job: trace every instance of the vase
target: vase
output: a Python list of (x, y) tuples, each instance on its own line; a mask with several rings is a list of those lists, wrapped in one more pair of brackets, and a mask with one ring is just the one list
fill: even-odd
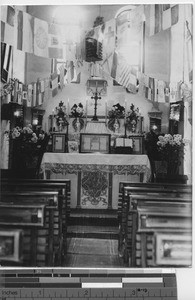
[(112, 131), (116, 133), (117, 133), (119, 132), (120, 124), (119, 120), (116, 118), (110, 118), (108, 122), (108, 128)]
[(177, 163), (173, 163), (167, 162), (167, 176), (169, 177), (173, 176), (177, 176), (179, 173), (179, 164)]
[(83, 129), (84, 125), (84, 120), (81, 118), (76, 118), (72, 121), (72, 125), (75, 131), (78, 132), (79, 132)]

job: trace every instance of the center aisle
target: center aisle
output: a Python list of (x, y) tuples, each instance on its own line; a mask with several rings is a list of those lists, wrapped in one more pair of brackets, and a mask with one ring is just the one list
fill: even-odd
[(93, 267), (118, 268), (123, 267), (122, 261), (118, 255), (118, 222), (116, 213), (112, 211), (106, 213), (101, 211), (95, 213), (94, 211), (90, 210), (76, 210), (71, 213), (70, 226), (68, 226), (68, 248), (66, 260), (64, 263), (64, 267)]

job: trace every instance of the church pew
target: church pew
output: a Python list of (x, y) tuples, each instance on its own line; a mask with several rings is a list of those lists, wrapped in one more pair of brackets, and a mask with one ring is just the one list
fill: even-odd
[(49, 191), (42, 191), (20, 192), (7, 192), (3, 191), (1, 197), (1, 203), (5, 205), (6, 204), (11, 206), (13, 205), (19, 205), (28, 206), (33, 204), (40, 205), (45, 205), (45, 223), (42, 230), (38, 231), (38, 239), (41, 235), (44, 239), (45, 237), (45, 242), (47, 242), (48, 246), (47, 262), (43, 263), (46, 265), (53, 266), (57, 262), (54, 260), (61, 261), (61, 257), (63, 253), (63, 243), (64, 245), (62, 230), (61, 231), (62, 225), (62, 219), (60, 213), (61, 209), (61, 205), (58, 196), (58, 191), (54, 192)]
[(22, 249), (23, 241), (23, 233), (24, 233), (22, 229), (13, 229), (5, 228), (3, 229), (1, 225), (0, 234), (0, 263), (3, 267), (3, 265), (10, 266), (10, 265), (19, 266), (22, 264), (23, 260), (23, 253)]
[[(25, 243), (25, 239), (29, 236), (28, 252), (28, 258), (24, 255), (23, 259), (27, 261), (28, 266), (37, 266), (37, 248), (38, 230), (44, 228), (45, 220), (45, 206), (37, 204), (32, 205), (32, 204), (28, 205), (24, 204), (25, 205), (9, 203), (8, 204), (1, 202), (0, 205), (0, 222), (1, 230), (22, 230), (23, 240), (22, 245), (16, 238), (15, 242), (18, 246), (23, 247), (23, 243)], [(23, 248), (21, 251), (24, 254)]]
[[(134, 204), (133, 206), (129, 205), (128, 206), (127, 221), (125, 229), (124, 237), (125, 245), (125, 250), (124, 261), (126, 262), (130, 259), (130, 265), (134, 267), (136, 264), (136, 240), (137, 234), (141, 227), (137, 228), (141, 223), (144, 227), (144, 219), (142, 219), (142, 223), (139, 222), (138, 213), (141, 213), (140, 209), (147, 211), (147, 215), (152, 215), (158, 216), (161, 222), (159, 220), (159, 228), (151, 227), (153, 228), (142, 228), (142, 232), (146, 232), (150, 233), (156, 230), (177, 232), (179, 230), (183, 232), (191, 230), (191, 226), (189, 222), (191, 222), (191, 198), (188, 194), (184, 194), (180, 197), (174, 196), (173, 193), (169, 193), (165, 194), (164, 192), (156, 197), (156, 195), (137, 195), (133, 194), (130, 197)], [(173, 222), (169, 228), (164, 229), (164, 224), (162, 221), (171, 223), (171, 216), (179, 217), (180, 221), (184, 226), (179, 226), (182, 228), (174, 228), (174, 224)], [(142, 261), (142, 266), (144, 267), (146, 263), (143, 262), (147, 261), (142, 257), (147, 253), (142, 249), (141, 253)], [(142, 236), (141, 245), (145, 247), (146, 239), (146, 235), (142, 235), (145, 237), (144, 241)], [(188, 223), (182, 221), (184, 217), (188, 218)], [(177, 212), (176, 216), (173, 212)], [(181, 214), (179, 216), (178, 210)], [(187, 225), (187, 229), (185, 228)]]
[[(59, 196), (61, 208), (58, 212), (59, 214), (59, 218), (61, 221), (59, 230), (62, 234), (63, 238), (61, 241), (61, 244), (59, 252), (63, 254), (58, 258), (58, 265), (61, 265), (61, 260), (65, 256), (67, 249), (67, 241), (66, 243), (67, 235), (67, 226), (70, 214), (70, 199), (71, 181), (68, 179), (56, 179), (52, 180), (38, 179), (26, 179), (6, 178), (2, 178), (1, 181), (2, 186), (2, 190), (13, 191), (33, 191), (37, 189), (41, 191), (59, 191)], [(54, 213), (57, 214), (57, 212)]]
[(149, 188), (153, 188), (172, 189), (179, 189), (177, 188), (191, 190), (192, 193), (192, 185), (182, 184), (164, 183), (145, 183), (135, 182), (123, 181), (119, 183), (119, 188), (118, 207), (118, 213), (119, 219), (121, 218), (121, 214), (123, 201), (124, 187), (142, 188), (144, 187)]
[(127, 203), (129, 199), (129, 195), (132, 193), (142, 193), (140, 194), (150, 193), (151, 188), (152, 189), (152, 193), (156, 192), (157, 193), (163, 191), (161, 190), (165, 190), (168, 192), (172, 191), (177, 194), (186, 192), (190, 194), (192, 193), (192, 186), (190, 185), (167, 184), (151, 183), (136, 183), (124, 182), (120, 182), (119, 187), (118, 209), (118, 213), (119, 231), (118, 247), (119, 251), (121, 250), (124, 233), (124, 231), (126, 220)]
[(56, 188), (61, 188), (59, 195), (64, 196), (64, 198), (66, 202), (66, 212), (67, 218), (69, 218), (70, 212), (70, 200), (71, 184), (71, 180), (67, 179), (46, 179), (48, 180), (42, 179), (30, 179), (10, 178), (1, 178), (1, 190), (17, 191), (24, 190), (32, 190), (37, 188), (39, 191), (39, 189), (54, 190), (56, 186)]

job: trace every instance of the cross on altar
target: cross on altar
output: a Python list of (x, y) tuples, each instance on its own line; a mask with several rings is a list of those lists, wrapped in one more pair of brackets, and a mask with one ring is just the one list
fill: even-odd
[(97, 100), (101, 99), (101, 97), (97, 95), (99, 94), (99, 95), (101, 94), (96, 91), (94, 94), (95, 95), (90, 98), (95, 100), (94, 109), (94, 115), (92, 119), (92, 121), (98, 121), (97, 114), (96, 115), (97, 111)]

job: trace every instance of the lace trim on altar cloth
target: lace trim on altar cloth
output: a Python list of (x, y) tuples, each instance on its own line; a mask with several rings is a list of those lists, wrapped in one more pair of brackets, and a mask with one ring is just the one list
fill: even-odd
[(142, 173), (144, 173), (145, 179), (145, 181), (149, 181), (151, 174), (151, 170), (145, 165), (103, 165), (92, 164), (88, 165), (78, 164), (67, 164), (61, 163), (63, 164), (57, 163), (46, 163), (41, 167), (41, 171), (43, 172), (47, 170), (57, 174), (61, 173), (62, 174), (76, 174), (79, 172), (87, 172), (85, 171), (92, 172), (98, 171), (105, 172), (110, 172), (114, 174), (115, 175), (138, 175)]

